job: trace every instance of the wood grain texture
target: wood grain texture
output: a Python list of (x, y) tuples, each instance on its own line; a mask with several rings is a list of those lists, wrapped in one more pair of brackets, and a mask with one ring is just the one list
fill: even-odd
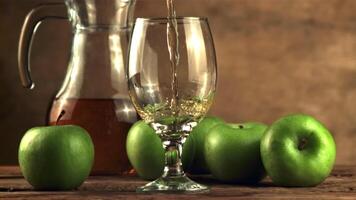
[(329, 177), (321, 184), (316, 187), (302, 188), (287, 188), (274, 186), (270, 179), (266, 179), (257, 185), (232, 185), (222, 184), (209, 177), (195, 177), (194, 179), (201, 183), (208, 184), (211, 188), (211, 193), (191, 195), (163, 194), (155, 194), (145, 195), (135, 193), (135, 188), (147, 183), (135, 177), (90, 177), (78, 190), (61, 192), (51, 191), (33, 191), (30, 185), (24, 179), (17, 176), (13, 177), (9, 176), (5, 177), (4, 174), (9, 173), (8, 169), (2, 173), (0, 167), (0, 174), (4, 176), (0, 178), (0, 199), (36, 199), (40, 200), (45, 199), (133, 199), (191, 199), (195, 198), (202, 199), (246, 199), (250, 200), (265, 199), (273, 199), (271, 200), (281, 199), (289, 200), (298, 199), (339, 200), (337, 199), (356, 200), (356, 166), (337, 166)]

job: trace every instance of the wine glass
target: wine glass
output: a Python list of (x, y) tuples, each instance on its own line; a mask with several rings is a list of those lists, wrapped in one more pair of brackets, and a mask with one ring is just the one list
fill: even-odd
[[(192, 129), (201, 119), (206, 114), (212, 103), (215, 92), (217, 79), (217, 71), (215, 49), (207, 18), (189, 17), (175, 18), (177, 40), (167, 39), (167, 26), (173, 22), (166, 18), (138, 18), (135, 23), (130, 46), (128, 68), (127, 72), (130, 98), (140, 117), (154, 129), (161, 139), (165, 150), (165, 167), (162, 177), (136, 190), (139, 192), (199, 192), (208, 191), (207, 187), (190, 180), (185, 174), (182, 168), (181, 158), (182, 146)], [(175, 47), (175, 52), (168, 51), (168, 41), (173, 42), (170, 47)], [(175, 58), (172, 62), (172, 53)]]

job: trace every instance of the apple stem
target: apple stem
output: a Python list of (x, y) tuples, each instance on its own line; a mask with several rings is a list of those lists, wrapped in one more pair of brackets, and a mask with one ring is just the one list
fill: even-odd
[(65, 114), (66, 113), (65, 110), (62, 110), (57, 119), (55, 125), (59, 125), (58, 124), (60, 120)]
[(303, 150), (306, 146), (308, 142), (306, 138), (302, 138), (299, 142), (298, 147), (299, 150)]
[(242, 125), (238, 125), (239, 128), (242, 129), (245, 127)]

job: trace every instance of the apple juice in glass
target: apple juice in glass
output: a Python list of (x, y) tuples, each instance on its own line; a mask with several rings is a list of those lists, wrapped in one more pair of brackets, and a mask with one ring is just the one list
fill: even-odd
[(199, 184), (186, 177), (182, 168), (181, 159), (182, 146), (190, 132), (207, 112), (212, 103), (215, 92), (217, 75), (215, 52), (211, 32), (206, 18), (188, 17), (182, 17), (178, 18), (174, 16), (166, 18), (138, 18), (135, 23), (129, 53), (128, 73), (129, 94), (135, 108), (142, 119), (151, 126), (160, 137), (166, 152), (165, 167), (162, 177), (136, 190), (140, 192), (201, 192), (208, 191), (207, 187)]

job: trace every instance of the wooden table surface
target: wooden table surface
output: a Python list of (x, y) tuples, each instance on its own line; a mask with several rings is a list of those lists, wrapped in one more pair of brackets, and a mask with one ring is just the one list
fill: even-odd
[(215, 181), (208, 177), (194, 178), (198, 181), (210, 186), (212, 190), (208, 193), (191, 195), (181, 194), (136, 194), (135, 188), (147, 183), (135, 177), (126, 177), (104, 176), (89, 177), (81, 187), (77, 190), (61, 192), (55, 191), (34, 191), (28, 183), (21, 176), (18, 167), (0, 167), (0, 199), (35, 199), (39, 200), (48, 199), (137, 199), (191, 199), (195, 198), (200, 199), (269, 199), (283, 199), (287, 200), (298, 199), (306, 199), (321, 200), (325, 199), (332, 200), (345, 199), (356, 200), (356, 166), (336, 166), (332, 173), (323, 183), (316, 187), (304, 188), (291, 188), (277, 187), (267, 178), (257, 185), (232, 185), (222, 184)]

